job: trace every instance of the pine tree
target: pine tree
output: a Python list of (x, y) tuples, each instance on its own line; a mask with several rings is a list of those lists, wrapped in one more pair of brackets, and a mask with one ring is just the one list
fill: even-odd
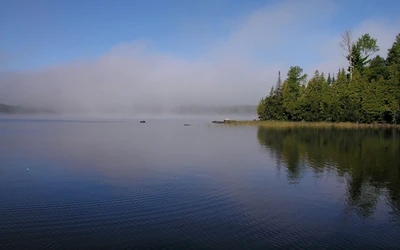
[(306, 80), (307, 76), (299, 66), (293, 66), (289, 68), (286, 79), (282, 82), (280, 71), (278, 73), (278, 80), (275, 86), (271, 88), (269, 95), (261, 99), (257, 110), (261, 120), (282, 120), (297, 121), (304, 120), (311, 121), (356, 122), (366, 123), (377, 122), (400, 123), (400, 34), (397, 35), (392, 47), (388, 51), (388, 55), (386, 59), (379, 56), (370, 59), (371, 54), (379, 50), (376, 40), (370, 37), (368, 33), (360, 37), (355, 43), (351, 43), (350, 53), (347, 57), (350, 63), (348, 75), (343, 67), (335, 74), (330, 74), (325, 78), (324, 73), (317, 70), (310, 80)]
[(387, 61), (388, 65), (399, 64), (400, 64), (400, 32), (396, 37), (395, 41), (390, 49), (388, 49)]
[(282, 82), (281, 78), (281, 74), (279, 70), (278, 73), (278, 80), (276, 85), (276, 89), (281, 89)]
[(299, 120), (299, 106), (297, 102), (300, 96), (300, 89), (301, 85), (306, 81), (307, 75), (303, 73), (303, 69), (298, 66), (291, 66), (287, 74), (287, 80), (286, 78), (287, 84), (283, 91), (283, 105), (285, 109), (289, 116), (288, 117), (289, 120)]
[(332, 80), (330, 72), (328, 75), (327, 82), (329, 86), (332, 85)]

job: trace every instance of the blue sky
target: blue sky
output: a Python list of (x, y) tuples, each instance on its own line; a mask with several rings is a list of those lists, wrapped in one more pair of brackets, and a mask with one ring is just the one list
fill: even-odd
[[(340, 34), (347, 29), (351, 30), (355, 38), (367, 32), (377, 39), (382, 51), (378, 53), (384, 55), (400, 31), (400, 19), (398, 15), (400, 1), (354, 0), (289, 0), (275, 1), (247, 0), (204, 0), (134, 1), (122, 0), (108, 1), (12, 0), (1, 0), (0, 7), (0, 101), (36, 103), (40, 101), (57, 102), (60, 106), (80, 103), (89, 109), (101, 105), (100, 100), (108, 100), (106, 105), (133, 105), (132, 100), (154, 97), (164, 105), (174, 103), (201, 102), (206, 96), (215, 103), (233, 99), (242, 103), (250, 103), (260, 98), (275, 83), (278, 69), (285, 74), (290, 65), (300, 65), (309, 75), (317, 69), (326, 72), (337, 72), (338, 68), (347, 66), (339, 46)], [(100, 86), (97, 95), (92, 90), (94, 85)]]
[[(78, 58), (93, 58), (99, 56), (120, 43), (144, 40), (151, 42), (153, 49), (183, 57), (193, 57), (203, 52), (205, 45), (211, 43), (228, 35), (231, 29), (252, 12), (269, 4), (273, 4), (280, 1), (271, 1), (251, 0), (247, 1), (235, 0), (219, 0), (187, 1), (181, 0), (157, 1), (153, 0), (139, 1), (119, 0), (115, 1), (105, 0), (95, 1), (91, 0), (83, 1), (73, 0), (69, 1), (51, 0), (26, 1), (18, 0), (2, 0), (0, 4), (0, 29), (3, 35), (0, 41), (0, 51), (8, 56), (9, 60), (7, 69), (27, 69), (65, 62)], [(335, 1), (338, 8), (337, 12), (323, 28), (329, 29), (334, 32), (339, 32), (356, 25), (367, 18), (384, 18), (390, 20), (396, 18), (400, 9), (400, 1), (352, 0), (354, 1)], [(307, 18), (307, 10), (298, 10), (304, 13), (304, 18)]]
[(202, 44), (226, 35), (230, 27), (234, 22), (262, 5), (264, 1), (256, 1), (240, 4), (241, 1), (214, 1), (210, 0), (200, 1), (182, 1), (177, 0), (165, 1), (131, 1), (127, 0), (117, 1), (80, 1), (76, 0), (68, 1), (42, 1), (12, 1), (6, 0), (0, 2), (0, 26), (2, 33), (7, 35), (2, 38), (0, 44), (0, 49), (13, 58), (10, 69), (28, 68), (63, 62), (80, 57), (97, 57), (119, 43), (141, 40), (151, 41), (154, 49), (176, 54), (186, 57), (194, 56), (202, 50)]

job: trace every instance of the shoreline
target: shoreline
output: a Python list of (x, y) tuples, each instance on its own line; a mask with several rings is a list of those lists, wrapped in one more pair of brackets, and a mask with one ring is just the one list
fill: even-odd
[(221, 123), (222, 125), (245, 126), (255, 126), (271, 128), (328, 128), (351, 129), (364, 129), (368, 128), (379, 129), (400, 129), (400, 124), (388, 124), (374, 123), (370, 124), (362, 123), (340, 122), (305, 122), (283, 121), (266, 121), (254, 120), (256, 121), (250, 120), (231, 120), (233, 121), (228, 121)]

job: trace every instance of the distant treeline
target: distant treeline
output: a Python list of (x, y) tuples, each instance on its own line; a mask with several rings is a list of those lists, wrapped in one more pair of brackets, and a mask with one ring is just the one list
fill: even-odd
[[(200, 115), (203, 114), (239, 114), (247, 115), (245, 114), (256, 115), (257, 113), (257, 105), (246, 105), (224, 106), (206, 106), (186, 105), (184, 106), (180, 106), (172, 109), (172, 112), (178, 114)], [(12, 105), (4, 104), (0, 103), (0, 114), (26, 114), (49, 113), (56, 113), (56, 111), (51, 109), (39, 108), (34, 108)], [(154, 105), (152, 106), (139, 106), (127, 112), (130, 113), (143, 112), (154, 113), (158, 113), (171, 112), (171, 110), (165, 107), (161, 106)], [(118, 108), (113, 108), (115, 109), (106, 110), (105, 109), (106, 113), (116, 113), (120, 111)]]
[(393, 123), (400, 124), (400, 34), (396, 35), (396, 39), (385, 58), (378, 55), (370, 60), (371, 53), (379, 51), (377, 40), (371, 37), (368, 33), (353, 42), (351, 32), (347, 31), (342, 34), (341, 46), (347, 54), (346, 58), (349, 63), (348, 69), (340, 69), (336, 75), (326, 74), (316, 71), (313, 77), (307, 81), (307, 76), (299, 66), (291, 66), (287, 74), (287, 78), (282, 82), (279, 72), (277, 85), (271, 88), (269, 95), (261, 99), (256, 110), (260, 120), (310, 121), (347, 122), (370, 123), (374, 122)]
[(245, 105), (223, 106), (192, 106), (188, 105), (190, 106), (181, 106), (174, 109), (173, 110), (174, 113), (183, 114), (245, 114), (252, 114), (256, 115), (257, 113), (257, 106), (255, 105)]
[(20, 106), (3, 104), (4, 103), (0, 103), (0, 114), (25, 114), (44, 113), (53, 113), (55, 112), (49, 109), (45, 109), (29, 108)]

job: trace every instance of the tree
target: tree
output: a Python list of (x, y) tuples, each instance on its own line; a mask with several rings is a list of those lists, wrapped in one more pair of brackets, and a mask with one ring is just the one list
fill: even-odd
[(276, 84), (275, 89), (274, 95), (277, 96), (277, 97), (282, 95), (282, 81), (280, 71), (278, 71), (278, 79)]
[(273, 119), (280, 120), (286, 120), (286, 114), (283, 107), (282, 85), (282, 81), (280, 71), (278, 73), (278, 80), (276, 85), (274, 94), (272, 100), (274, 112), (273, 113)]
[(389, 73), (386, 60), (380, 56), (378, 55), (369, 61), (369, 65), (364, 71), (364, 72), (368, 79), (368, 81), (378, 81), (379, 77), (383, 77), (383, 79), (388, 79), (389, 77)]
[(349, 79), (347, 77), (344, 67), (337, 72), (337, 78), (332, 86), (331, 91), (330, 89), (331, 95), (331, 103), (330, 110), (331, 114), (330, 116), (333, 121), (347, 121), (351, 115), (352, 110), (349, 109), (349, 101), (350, 103), (348, 92)]
[(388, 65), (400, 64), (400, 32), (396, 37), (396, 39), (391, 48), (389, 49), (388, 50), (387, 61)]
[(278, 71), (278, 80), (276, 85), (276, 89), (281, 89), (282, 85), (282, 83), (280, 71)]
[(353, 52), (352, 54), (353, 48), (352, 33), (350, 30), (346, 30), (341, 36), (341, 41), (339, 44), (346, 53), (345, 58), (348, 60), (349, 64), (350, 80), (352, 77), (352, 58)]
[(349, 67), (349, 73), (351, 68), (353, 71), (355, 68), (358, 72), (362, 73), (367, 63), (368, 58), (367, 56), (363, 56), (361, 52), (361, 48), (355, 44), (353, 46), (352, 53), (351, 57), (350, 56), (347, 58), (352, 58), (351, 59), (351, 64)]
[(327, 120), (328, 116), (326, 111), (328, 110), (327, 99), (327, 95), (328, 85), (323, 73), (320, 74), (318, 70), (316, 70), (312, 78), (308, 81), (307, 86), (300, 100), (302, 114), (302, 118), (307, 121), (316, 121)]
[(396, 100), (393, 106), (393, 122), (400, 123), (400, 32), (396, 37), (395, 41), (392, 46), (388, 51), (387, 61), (389, 74), (389, 78), (387, 83), (390, 95), (394, 95)]
[(361, 107), (363, 100), (363, 92), (367, 87), (367, 83), (361, 74), (357, 69), (353, 69), (353, 78), (351, 82), (349, 83), (348, 92), (349, 100), (347, 106), (348, 104), (349, 110), (347, 120), (351, 121), (352, 122), (366, 122), (364, 115), (363, 117), (362, 105)]
[(377, 40), (371, 37), (368, 33), (364, 34), (354, 42), (352, 40), (352, 36), (351, 32), (347, 30), (342, 34), (342, 38), (340, 44), (341, 47), (345, 50), (347, 54), (345, 56), (349, 64), (348, 70), (349, 74), (350, 81), (352, 78), (352, 73), (355, 68), (361, 73), (369, 61), (368, 59), (371, 54), (375, 52), (379, 51), (379, 47), (377, 44)]
[(347, 30), (342, 36), (341, 46), (349, 53), (346, 57), (349, 62), (349, 75), (343, 67), (335, 74), (329, 74), (326, 79), (323, 72), (316, 71), (311, 79), (307, 81), (307, 76), (299, 66), (293, 66), (289, 68), (286, 79), (282, 81), (280, 72), (278, 72), (278, 80), (275, 86), (271, 88), (269, 95), (260, 100), (257, 111), (261, 120), (317, 121), (344, 122), (355, 122), (368, 123), (375, 122), (400, 123), (400, 33), (397, 37), (389, 51), (386, 59), (378, 55), (372, 58), (372, 54), (380, 49), (376, 40), (367, 33), (363, 35), (354, 42), (351, 39), (351, 33)]
[(307, 75), (303, 73), (303, 69), (298, 66), (291, 66), (287, 74), (287, 78), (286, 81), (287, 83), (283, 89), (283, 105), (285, 110), (288, 114), (288, 120), (299, 120), (299, 106), (297, 102), (300, 95), (300, 86), (307, 80)]
[(362, 35), (357, 41), (355, 45), (360, 52), (363, 57), (367, 58), (372, 54), (370, 53), (378, 52), (380, 49), (378, 45), (377, 44), (377, 39), (372, 38), (369, 34), (370, 33), (365, 33), (367, 34)]
[(282, 91), (282, 82), (280, 74), (280, 72), (278, 72), (278, 80), (275, 88), (273, 87), (272, 86), (268, 96), (260, 100), (259, 104), (258, 105), (257, 112), (260, 120), (284, 120), (286, 119), (286, 115), (282, 102), (283, 102)]
[(332, 85), (332, 80), (330, 72), (328, 75), (327, 82), (329, 86)]

